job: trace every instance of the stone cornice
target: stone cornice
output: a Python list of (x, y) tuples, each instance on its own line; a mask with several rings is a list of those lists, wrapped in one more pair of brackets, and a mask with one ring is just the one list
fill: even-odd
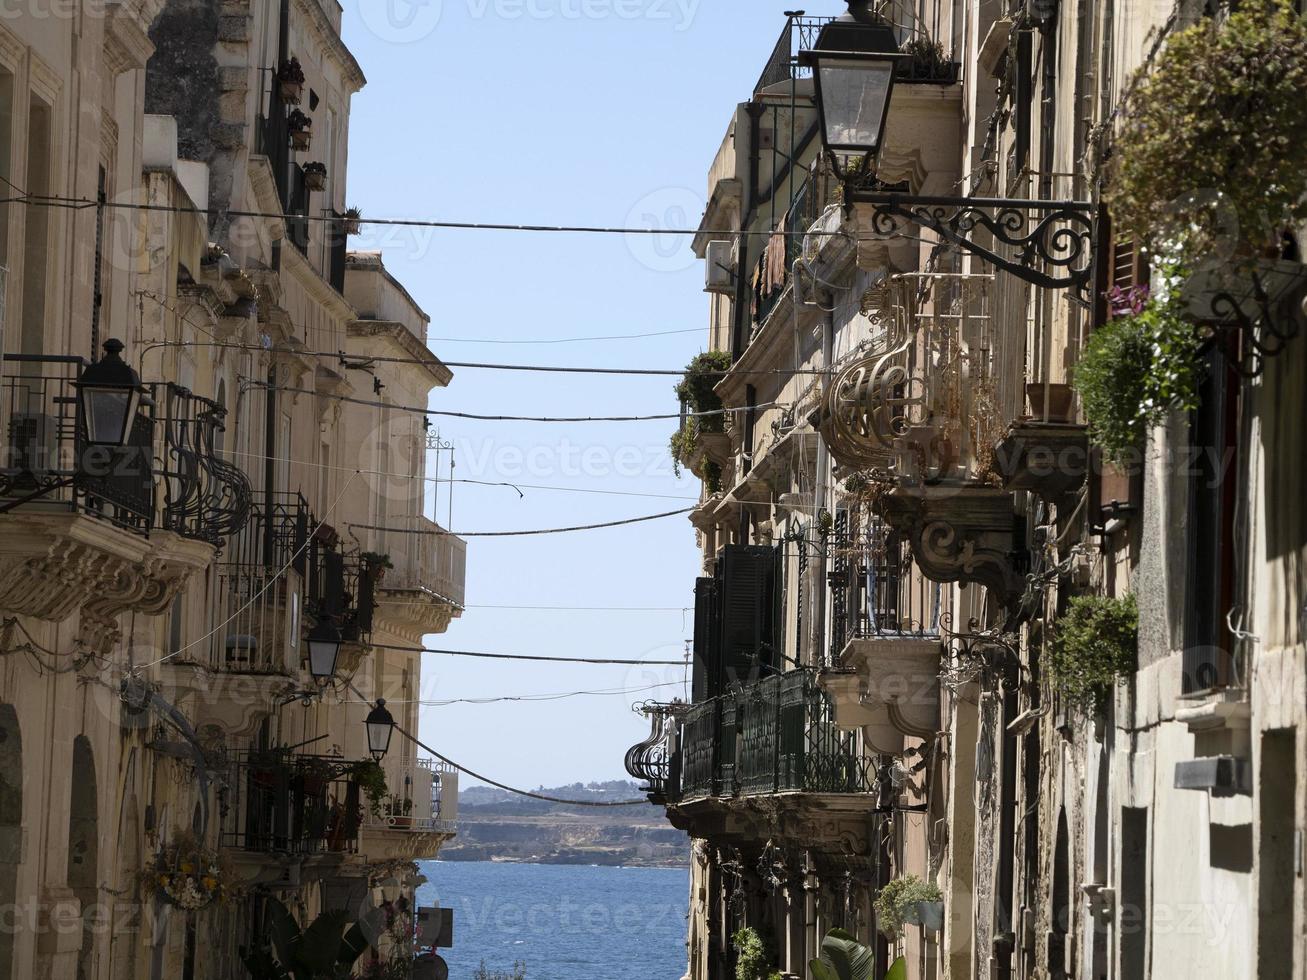
[(412, 358), (416, 363), (412, 366), (427, 373), (437, 387), (447, 387), (453, 379), (453, 372), (447, 367), (402, 323), (391, 321), (369, 320), (357, 320), (347, 325), (348, 336), (352, 339), (378, 339), (384, 341), (400, 356)]
[(283, 275), (289, 275), (302, 285), (309, 297), (319, 303), (331, 314), (347, 322), (357, 319), (357, 312), (334, 287), (323, 278), (300, 251), (293, 244), (285, 244), (282, 249), (282, 259)]
[(148, 33), (154, 14), (138, 8), (138, 4), (120, 0), (110, 0), (105, 6), (105, 23), (104, 46), (105, 63), (111, 77), (132, 70), (143, 69), (155, 51), (155, 47), (149, 38)]
[(295, 9), (308, 23), (316, 39), (341, 68), (344, 80), (351, 94), (360, 90), (366, 85), (366, 78), (361, 67), (350, 50), (345, 44), (317, 0), (295, 0)]

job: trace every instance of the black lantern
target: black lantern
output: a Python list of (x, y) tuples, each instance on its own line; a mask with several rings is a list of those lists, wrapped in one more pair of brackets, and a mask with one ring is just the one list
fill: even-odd
[(342, 641), (342, 635), (329, 618), (323, 617), (309, 633), (307, 639), (309, 654), (309, 667), (311, 675), (320, 686), (330, 682), (335, 674), (337, 660)]
[(84, 369), (75, 383), (87, 442), (92, 445), (123, 447), (127, 445), (141, 400), (142, 389), (139, 376), (120, 356), (125, 346), (117, 339), (109, 339), (103, 344), (104, 356)]
[(900, 60), (907, 56), (900, 51), (895, 29), (873, 10), (871, 0), (849, 0), (849, 13), (824, 27), (813, 50), (800, 52), (800, 63), (812, 68), (823, 141), (838, 176), (843, 180), (857, 173), (868, 174), (882, 147), (891, 97)]
[(385, 708), (385, 699), (379, 699), (365, 721), (367, 733), (369, 751), (375, 761), (380, 762), (388, 751), (390, 743), (395, 727), (395, 723), (392, 714)]

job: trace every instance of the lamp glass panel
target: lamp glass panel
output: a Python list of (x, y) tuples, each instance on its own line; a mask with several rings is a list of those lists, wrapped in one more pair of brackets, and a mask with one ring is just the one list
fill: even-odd
[(870, 151), (878, 148), (895, 68), (893, 60), (840, 59), (822, 59), (818, 67), (826, 131), (826, 143), (829, 148)]
[(338, 642), (312, 639), (308, 641), (310, 668), (310, 673), (316, 678), (331, 678), (335, 672), (335, 666), (340, 646)]
[(109, 445), (121, 445), (125, 443), (134, 393), (128, 390), (87, 388), (83, 389), (85, 417), (88, 441), (94, 444)]
[(393, 731), (393, 726), (390, 722), (368, 721), (366, 726), (368, 736), (370, 753), (376, 756), (383, 756), (387, 753)]

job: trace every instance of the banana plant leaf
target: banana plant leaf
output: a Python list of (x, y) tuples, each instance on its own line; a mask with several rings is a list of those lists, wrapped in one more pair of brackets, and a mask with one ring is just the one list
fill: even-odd
[(817, 980), (873, 980), (872, 974), (875, 968), (875, 951), (861, 944), (849, 933), (837, 929), (830, 932), (823, 941), (821, 959), (812, 960), (809, 967)]

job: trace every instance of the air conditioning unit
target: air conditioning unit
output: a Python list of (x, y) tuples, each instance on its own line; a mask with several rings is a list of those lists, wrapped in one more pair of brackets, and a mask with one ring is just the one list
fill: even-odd
[(736, 270), (738, 262), (735, 243), (728, 241), (714, 241), (708, 243), (705, 256), (706, 266), (706, 279), (705, 292), (726, 295), (734, 295), (736, 282)]

